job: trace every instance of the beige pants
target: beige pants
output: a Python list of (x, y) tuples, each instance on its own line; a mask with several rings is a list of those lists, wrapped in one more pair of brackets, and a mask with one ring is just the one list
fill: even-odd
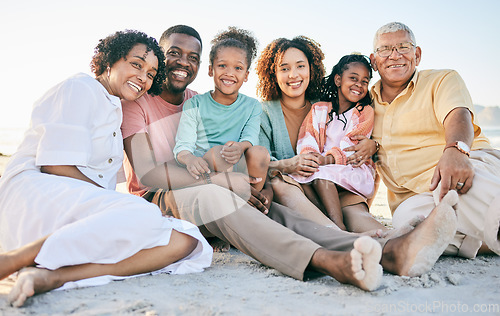
[[(467, 193), (459, 196), (459, 202), (456, 210), (458, 222), (457, 234), (449, 247), (445, 250), (444, 255), (456, 255), (467, 258), (474, 258), (483, 242), (493, 251), (500, 255), (500, 243), (498, 236), (500, 221), (500, 150), (483, 149), (471, 152), (471, 161), (475, 170), (472, 188)], [(427, 216), (438, 203), (440, 186), (432, 193), (423, 193), (410, 197), (398, 206), (393, 215), (393, 224), (395, 228), (402, 226), (417, 215)]]
[[(172, 200), (172, 196), (177, 207), (173, 212), (181, 218), (197, 225), (205, 236), (215, 236), (228, 242), (236, 248), (264, 264), (274, 268), (281, 272), (297, 279), (303, 280), (305, 272), (315, 251), (321, 247), (331, 250), (344, 251), (350, 251), (353, 247), (353, 243), (359, 237), (349, 233), (322, 226), (304, 218), (294, 211), (278, 204), (273, 203), (267, 216), (262, 213), (225, 188), (213, 184), (209, 184), (172, 191), (173, 195), (164, 195), (164, 198)], [(172, 201), (166, 203), (172, 205)]]

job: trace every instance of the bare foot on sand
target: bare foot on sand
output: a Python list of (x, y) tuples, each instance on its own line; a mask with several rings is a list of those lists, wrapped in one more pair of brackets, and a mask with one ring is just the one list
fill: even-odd
[(355, 271), (354, 276), (360, 283), (360, 288), (368, 291), (372, 291), (378, 288), (381, 281), (383, 270), (381, 265), (379, 264), (382, 252), (380, 244), (371, 238), (365, 236), (357, 239), (354, 243), (354, 248), (351, 252), (351, 262), (353, 271)]
[(338, 281), (342, 283), (346, 283), (354, 285), (366, 291), (372, 291), (378, 288), (380, 284), (382, 276), (382, 268), (379, 263), (381, 256), (381, 247), (379, 243), (370, 237), (364, 236), (357, 239), (354, 243), (354, 249), (349, 252), (344, 252), (332, 251), (321, 248), (316, 251), (311, 260), (311, 266), (320, 272), (324, 273), (333, 277)]
[(435, 263), (455, 236), (457, 227), (457, 219), (455, 211), (453, 207), (458, 203), (458, 197), (457, 192), (452, 190), (448, 193), (423, 222), (416, 227), (409, 233), (400, 237), (389, 240), (386, 244), (383, 250), (382, 265), (385, 270), (400, 275), (413, 276), (419, 276), (431, 270)]
[(229, 242), (225, 241), (222, 240), (217, 237), (212, 237), (207, 239), (211, 247), (213, 248), (214, 252), (227, 252), (229, 251), (231, 246)]
[(21, 307), (29, 297), (39, 293), (43, 293), (61, 286), (61, 284), (55, 279), (55, 271), (31, 267), (24, 268), (19, 272), (17, 280), (8, 296), (8, 300), (11, 305), (15, 307)]

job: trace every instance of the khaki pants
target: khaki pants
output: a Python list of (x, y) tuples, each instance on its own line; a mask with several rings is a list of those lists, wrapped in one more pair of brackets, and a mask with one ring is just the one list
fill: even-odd
[[(498, 236), (500, 221), (500, 151), (488, 149), (471, 151), (471, 162), (474, 166), (475, 174), (472, 187), (467, 193), (459, 196), (459, 202), (456, 209), (458, 224), (457, 234), (449, 247), (445, 250), (444, 255), (456, 255), (467, 258), (474, 258), (483, 242), (493, 251), (500, 255), (500, 243)], [(432, 193), (423, 193), (412, 196), (399, 205), (393, 215), (393, 224), (395, 228), (402, 226), (417, 215), (427, 216), (438, 203), (440, 186)]]
[[(359, 237), (353, 234), (322, 226), (304, 218), (289, 208), (273, 203), (267, 216), (249, 205), (229, 190), (213, 184), (209, 184), (176, 190), (171, 194), (162, 195), (164, 199), (175, 200), (176, 207), (172, 214), (177, 214), (180, 218), (194, 223), (206, 237), (215, 236), (229, 243), (241, 251), (268, 266), (272, 267), (285, 274), (300, 280), (304, 280), (304, 273), (315, 251), (321, 247), (331, 250), (344, 251), (351, 251), (354, 241)], [(173, 203), (167, 202), (171, 208)]]

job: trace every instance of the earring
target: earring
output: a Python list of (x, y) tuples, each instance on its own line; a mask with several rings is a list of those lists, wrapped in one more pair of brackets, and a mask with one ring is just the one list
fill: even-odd
[(109, 80), (110, 74), (110, 68), (108, 65), (107, 70), (107, 74)]

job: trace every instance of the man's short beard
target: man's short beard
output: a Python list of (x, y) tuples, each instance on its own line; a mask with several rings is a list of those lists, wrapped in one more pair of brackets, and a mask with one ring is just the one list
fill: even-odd
[(186, 90), (187, 86), (187, 84), (185, 87), (181, 88), (179, 88), (167, 82), (165, 82), (164, 86), (164, 90), (166, 90), (173, 94), (182, 93)]

